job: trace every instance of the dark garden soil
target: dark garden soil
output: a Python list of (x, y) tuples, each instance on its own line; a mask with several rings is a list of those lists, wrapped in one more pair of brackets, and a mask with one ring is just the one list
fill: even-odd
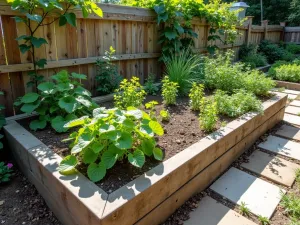
[(6, 184), (0, 185), (0, 224), (3, 225), (62, 225), (48, 207), (36, 189), (15, 166), (14, 168), (14, 176), (12, 177), (12, 181)]
[[(188, 102), (189, 102), (188, 98), (181, 98), (177, 100), (178, 105), (165, 107), (162, 103), (162, 98), (155, 96), (149, 96), (146, 101), (146, 102), (154, 100), (158, 101), (160, 104), (156, 106), (156, 111), (159, 119), (159, 111), (165, 108), (169, 110), (171, 117), (171, 121), (162, 123), (165, 133), (162, 137), (157, 137), (158, 146), (163, 150), (165, 155), (164, 160), (168, 159), (195, 143), (208, 134), (199, 128), (198, 113), (190, 110)], [(133, 166), (126, 161), (117, 163), (112, 169), (108, 170), (106, 176), (101, 182), (97, 183), (99, 187), (109, 193), (121, 187), (149, 170), (160, 163), (154, 159), (148, 158), (142, 169)], [(62, 157), (68, 155), (70, 151), (67, 143), (60, 142), (64, 139), (68, 137), (68, 134), (59, 134), (50, 128), (35, 132), (29, 129), (29, 121), (27, 120), (20, 121), (21, 125), (23, 126), (39, 139), (51, 149)], [(228, 122), (234, 119), (222, 117), (217, 125), (217, 129)], [(111, 103), (100, 104), (108, 108), (113, 106)], [(87, 171), (79, 166), (79, 172)]]

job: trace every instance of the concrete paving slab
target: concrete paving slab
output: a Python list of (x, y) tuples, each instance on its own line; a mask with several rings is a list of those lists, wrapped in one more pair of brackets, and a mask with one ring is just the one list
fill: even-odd
[(261, 176), (269, 179), (275, 182), (276, 183), (281, 184), (285, 186), (290, 187), (292, 186), (295, 180), (296, 176), (295, 171), (300, 168), (300, 166), (296, 164), (280, 158), (278, 157), (272, 156), (263, 152), (259, 151), (256, 151), (252, 153), (252, 154), (249, 158), (249, 162), (247, 163), (243, 163), (241, 166), (244, 168)]
[(199, 207), (192, 212), (190, 214), (190, 219), (184, 222), (184, 225), (239, 225), (255, 225), (255, 223), (251, 221), (232, 210), (218, 202), (210, 197), (206, 196), (201, 201)]
[(293, 115), (286, 113), (284, 115), (284, 119), (283, 119), (284, 121), (289, 123), (292, 124), (299, 126), (300, 126), (300, 116)]
[(298, 95), (300, 94), (300, 91), (295, 90), (286, 89), (282, 92), (289, 94)]
[(270, 218), (271, 217), (279, 202), (280, 202), (281, 196), (280, 192), (286, 193), (284, 192), (286, 191), (274, 185), (235, 168), (231, 168), (210, 187), (212, 190), (228, 199), (234, 203), (239, 205), (243, 202), (246, 204), (250, 211), (256, 215), (261, 215), (265, 217)]
[(294, 100), (290, 102), (290, 105), (298, 107), (300, 107), (300, 101), (298, 100)]
[(288, 94), (288, 98), (289, 100), (293, 100), (297, 98), (298, 95), (290, 94)]
[(277, 137), (270, 135), (265, 142), (260, 143), (258, 146), (260, 148), (269, 151), (295, 159), (300, 160), (300, 143), (295, 142), (284, 138)]
[(286, 138), (291, 139), (298, 141), (300, 141), (300, 128), (295, 126), (289, 125), (282, 125), (278, 130), (276, 133), (276, 135)]
[(296, 115), (300, 114), (300, 107), (292, 106), (287, 106), (285, 110), (285, 113), (287, 113), (291, 114)]

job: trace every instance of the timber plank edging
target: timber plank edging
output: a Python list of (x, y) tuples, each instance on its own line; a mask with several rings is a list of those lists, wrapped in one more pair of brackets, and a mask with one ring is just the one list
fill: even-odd
[[(202, 171), (207, 168), (216, 160), (242, 140), (284, 108), (287, 98), (287, 94), (279, 93), (271, 99), (263, 103), (264, 111), (263, 115), (255, 113), (248, 113), (230, 123), (225, 127), (202, 139), (198, 142), (171, 158), (161, 163), (156, 167), (124, 186), (109, 195), (82, 175), (78, 174), (75, 180), (70, 177), (61, 176), (56, 170), (61, 158), (16, 122), (11, 120), (4, 128), (5, 133), (14, 154), (18, 163), (24, 171), (24, 172), (35, 185), (43, 196), (49, 194), (53, 198), (44, 197), (58, 218), (65, 224), (76, 224), (85, 225), (102, 224), (106, 225), (119, 224), (127, 225), (136, 223), (155, 209), (163, 202), (189, 182)], [(28, 146), (27, 142), (28, 138), (34, 138), (38, 141), (32, 146)], [(87, 186), (89, 197), (82, 197), (84, 190)], [(17, 132), (13, 131), (17, 126)], [(50, 160), (48, 160), (48, 154), (50, 154)], [(60, 209), (56, 208), (58, 203)]]
[(284, 88), (293, 90), (300, 91), (300, 83), (289, 82), (276, 80), (277, 86), (278, 87), (284, 87)]

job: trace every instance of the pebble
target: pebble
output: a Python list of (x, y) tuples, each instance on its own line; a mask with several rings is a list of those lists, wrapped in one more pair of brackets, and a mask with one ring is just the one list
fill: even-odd
[(16, 193), (19, 193), (19, 190), (16, 190)]
[(6, 202), (3, 200), (0, 201), (0, 206), (4, 204)]
[(181, 140), (177, 139), (176, 142), (177, 144), (181, 144)]

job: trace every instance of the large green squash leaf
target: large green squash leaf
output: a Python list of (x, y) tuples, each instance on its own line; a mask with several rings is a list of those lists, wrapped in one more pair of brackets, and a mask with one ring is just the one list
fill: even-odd
[(58, 169), (62, 174), (68, 173), (74, 170), (78, 162), (76, 156), (70, 155), (69, 155), (65, 157), (61, 162)]
[(22, 103), (32, 103), (36, 101), (39, 97), (40, 95), (36, 93), (28, 93), (24, 95), (21, 100)]
[(72, 96), (68, 96), (64, 97), (60, 99), (58, 105), (59, 103), (60, 108), (64, 109), (66, 112), (71, 113), (72, 113), (78, 109), (79, 105), (75, 98)]
[(131, 164), (135, 166), (140, 168), (144, 165), (145, 161), (145, 157), (144, 153), (140, 150), (136, 150), (132, 153), (134, 154), (128, 154), (128, 159)]
[(87, 173), (90, 180), (94, 182), (97, 182), (103, 179), (106, 174), (106, 168), (104, 164), (105, 163), (100, 162), (99, 164), (93, 163), (88, 166)]

